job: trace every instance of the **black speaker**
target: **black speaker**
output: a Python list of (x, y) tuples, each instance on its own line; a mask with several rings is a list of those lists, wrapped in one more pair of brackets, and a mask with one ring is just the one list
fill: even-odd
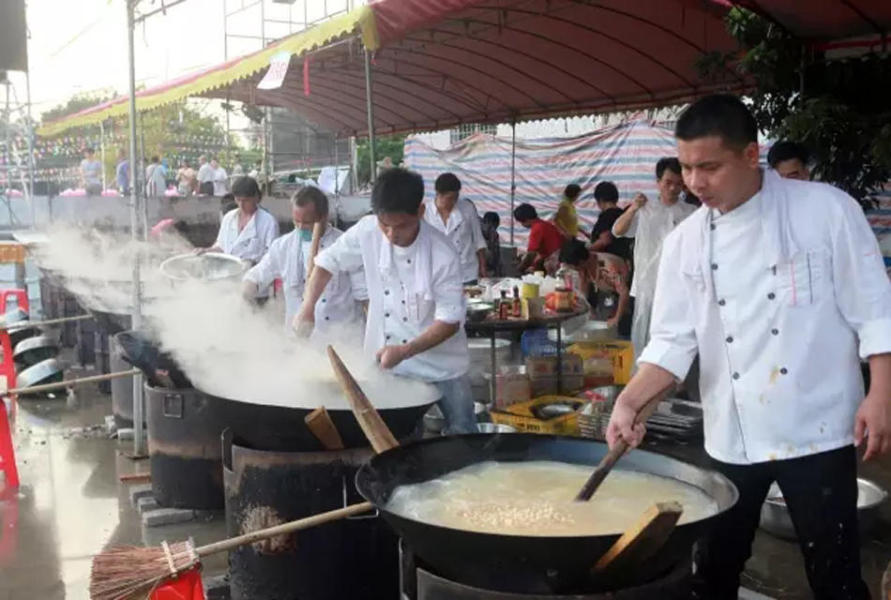
[(27, 54), (27, 26), (24, 0), (0, 0), (0, 70), (27, 71), (28, 67)]

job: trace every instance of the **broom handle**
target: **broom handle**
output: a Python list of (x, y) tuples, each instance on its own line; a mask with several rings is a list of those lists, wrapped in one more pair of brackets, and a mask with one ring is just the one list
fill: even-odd
[(140, 369), (131, 369), (131, 370), (81, 378), (78, 379), (64, 380), (60, 382), (27, 387), (16, 388), (9, 390), (0, 390), (0, 396), (6, 396), (21, 393), (32, 393), (50, 391), (66, 388), (70, 386), (81, 384), (100, 382), (129, 376), (133, 376), (141, 373)]
[(0, 330), (6, 330), (24, 325), (30, 327), (40, 327), (76, 321), (85, 320), (93, 318), (93, 314), (85, 314), (81, 315), (38, 321), (23, 321), (12, 324), (0, 326)]
[(251, 532), (240, 536), (198, 547), (195, 552), (201, 557), (231, 550), (237, 547), (276, 536), (302, 530), (335, 521), (371, 510), (373, 506), (369, 501), (348, 506), (268, 528)]

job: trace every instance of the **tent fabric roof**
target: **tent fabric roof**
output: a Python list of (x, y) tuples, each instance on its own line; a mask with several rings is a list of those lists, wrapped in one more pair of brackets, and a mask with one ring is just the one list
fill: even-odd
[[(272, 56), (280, 52), (289, 51), (295, 55), (300, 56), (333, 41), (359, 32), (366, 47), (374, 49), (379, 45), (374, 17), (369, 7), (363, 6), (347, 14), (330, 19), (309, 30), (284, 38), (256, 52), (235, 58), (206, 69), (189, 74), (150, 88), (138, 91), (136, 95), (137, 111), (145, 111), (178, 101), (228, 84), (261, 71), (265, 73)], [(38, 129), (37, 134), (45, 136), (52, 136), (71, 128), (95, 124), (108, 118), (126, 115), (129, 109), (126, 95), (48, 123)]]
[[(714, 51), (735, 51), (736, 43), (728, 34), (721, 17), (727, 9), (688, 0), (598, 0), (381, 0), (371, 4), (381, 42), (373, 60), (375, 130), (380, 134), (448, 128), (463, 123), (522, 120), (677, 104), (717, 90), (745, 91), (750, 83), (729, 70), (720, 83), (702, 81), (697, 70), (696, 61)], [(304, 70), (293, 63), (281, 90), (256, 90), (261, 73), (235, 82), (227, 89), (213, 89), (202, 95), (288, 108), (330, 129), (348, 135), (367, 133), (364, 64), (360, 47), (341, 45), (317, 52), (309, 60), (309, 96), (304, 94)]]

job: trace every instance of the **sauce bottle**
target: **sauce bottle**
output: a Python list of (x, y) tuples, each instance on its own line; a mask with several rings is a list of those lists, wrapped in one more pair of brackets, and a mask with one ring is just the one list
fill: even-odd
[(518, 286), (514, 286), (513, 289), (512, 312), (513, 317), (520, 318), (522, 313), (522, 306), (519, 294)]
[(509, 318), (511, 310), (511, 304), (508, 299), (506, 290), (501, 290), (501, 298), (498, 305), (498, 316), (500, 320), (506, 320)]

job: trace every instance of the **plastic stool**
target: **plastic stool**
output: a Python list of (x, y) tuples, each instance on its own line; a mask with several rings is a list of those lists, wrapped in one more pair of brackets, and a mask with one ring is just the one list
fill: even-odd
[(0, 472), (5, 474), (4, 489), (15, 488), (19, 487), (19, 479), (15, 460), (10, 423), (7, 414), (5, 401), (0, 397)]
[(0, 315), (6, 315), (8, 308), (8, 302), (9, 298), (16, 298), (17, 307), (30, 314), (29, 298), (25, 289), (9, 289), (0, 291)]
[(13, 350), (8, 330), (0, 330), (0, 352), (2, 352), (2, 356), (0, 356), (0, 379), (5, 377), (5, 381), (0, 380), (0, 390), (8, 390), (16, 387), (16, 369), (13, 357)]
[(198, 569), (191, 569), (179, 575), (175, 580), (166, 582), (153, 591), (151, 595), (151, 600), (205, 600), (205, 596), (202, 581)]

